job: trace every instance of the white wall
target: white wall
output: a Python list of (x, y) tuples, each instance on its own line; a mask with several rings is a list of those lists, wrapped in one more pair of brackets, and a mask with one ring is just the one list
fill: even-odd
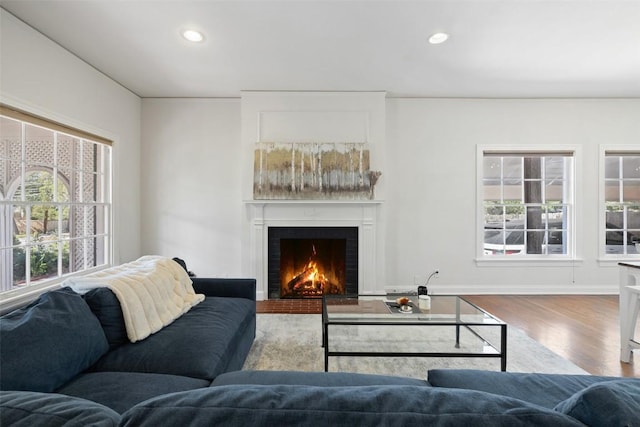
[[(532, 100), (452, 99), (386, 99), (386, 140), (378, 142), (382, 145), (384, 190), (383, 215), (384, 276), (377, 287), (414, 287), (414, 275), (424, 277), (435, 268), (440, 270), (440, 278), (431, 281), (435, 292), (490, 293), (582, 293), (617, 292), (617, 269), (615, 263), (600, 263), (598, 259), (598, 191), (597, 172), (599, 144), (640, 144), (640, 100)], [(241, 125), (241, 100), (143, 100), (143, 251), (183, 256), (199, 275), (249, 275), (250, 271), (243, 261), (242, 235), (247, 233), (247, 213), (242, 201), (250, 197), (251, 156), (244, 143), (251, 140), (250, 136), (241, 136), (241, 126), (248, 135), (257, 129), (253, 120)], [(578, 224), (580, 260), (573, 265), (522, 267), (496, 267), (478, 266), (475, 261), (476, 229), (476, 144), (551, 145), (574, 145), (581, 148), (581, 164), (578, 173)]]
[(0, 11), (0, 102), (113, 140), (114, 185), (113, 192), (114, 216), (114, 254), (116, 263), (129, 261), (140, 256), (140, 103), (141, 99), (2, 9)]
[(243, 275), (241, 268), (242, 204), (242, 174), (244, 161), (240, 141), (240, 99), (144, 99), (142, 105), (142, 218), (143, 252), (183, 258), (191, 270), (201, 277), (237, 277)]
[[(414, 275), (426, 276), (431, 270), (440, 269), (440, 278), (431, 281), (436, 292), (490, 293), (576, 293), (617, 292), (618, 271), (615, 263), (600, 263), (598, 259), (598, 157), (600, 144), (635, 144), (633, 149), (640, 150), (640, 100), (534, 100), (448, 99), (389, 99), (387, 103), (387, 167), (388, 189), (387, 280), (394, 278), (402, 283), (411, 283)], [(476, 145), (574, 145), (580, 148), (581, 159), (577, 169), (577, 240), (580, 262), (560, 266), (510, 267), (476, 266), (476, 149)]]
[[(567, 100), (419, 99), (386, 99), (386, 123), (372, 125), (386, 127), (386, 140), (376, 142), (376, 156), (381, 160), (384, 222), (385, 276), (380, 282), (382, 286), (413, 286), (414, 275), (424, 277), (436, 267), (442, 273), (431, 283), (437, 292), (506, 293), (546, 292), (550, 293), (617, 292), (617, 269), (615, 263), (598, 262), (598, 145), (607, 144), (640, 144), (640, 99)], [(245, 175), (252, 160), (244, 147), (240, 99), (213, 99), (143, 100), (0, 8), (0, 101), (13, 106), (114, 140), (114, 206), (115, 262), (126, 262), (148, 252), (183, 257), (200, 276), (241, 276), (248, 272), (243, 264), (242, 237), (246, 230), (246, 211), (243, 202), (252, 188)], [(581, 260), (573, 266), (522, 268), (477, 267), (475, 260), (476, 144), (567, 144), (580, 146), (582, 158), (578, 178), (578, 235)]]

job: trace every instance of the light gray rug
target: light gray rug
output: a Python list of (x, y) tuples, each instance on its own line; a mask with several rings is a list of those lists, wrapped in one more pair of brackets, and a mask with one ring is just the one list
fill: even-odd
[[(273, 370), (324, 371), (324, 354), (321, 346), (322, 332), (321, 314), (258, 314), (256, 339), (242, 369)], [(330, 347), (333, 351), (350, 349), (382, 351), (398, 349), (406, 351), (428, 351), (435, 348), (439, 351), (454, 351), (453, 328), (425, 327), (394, 327), (332, 326), (330, 330)], [(371, 373), (395, 375), (425, 379), (428, 369), (441, 368), (500, 370), (500, 358), (438, 358), (329, 357), (329, 371)], [(524, 332), (509, 325), (507, 343), (507, 371), (574, 374), (587, 374), (587, 372), (528, 337)], [(463, 328), (461, 334), (461, 344), (464, 350), (482, 351), (483, 344)], [(499, 343), (499, 328), (482, 331), (490, 341)]]

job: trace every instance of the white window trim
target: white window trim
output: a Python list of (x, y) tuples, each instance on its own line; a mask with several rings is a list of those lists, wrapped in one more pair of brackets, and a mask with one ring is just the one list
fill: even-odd
[(638, 261), (638, 254), (606, 254), (606, 238), (605, 225), (606, 221), (605, 206), (605, 162), (606, 152), (613, 152), (640, 151), (640, 145), (618, 144), (599, 144), (598, 163), (598, 255), (598, 263), (602, 266), (617, 266), (617, 263), (631, 260)]
[[(582, 158), (581, 147), (577, 145), (553, 145), (546, 144), (542, 145), (476, 145), (476, 256), (475, 261), (477, 266), (498, 266), (502, 267), (537, 266), (574, 266), (578, 263), (582, 264), (582, 257), (579, 232), (581, 225), (575, 214), (579, 209), (579, 201), (582, 200), (581, 189), (577, 184), (582, 173), (581, 164)], [(513, 255), (501, 257), (491, 257), (484, 255), (484, 231), (483, 168), (484, 152), (498, 152), (523, 153), (542, 152), (546, 153), (561, 152), (573, 152), (573, 177), (571, 181), (571, 192), (573, 196), (572, 205), (567, 219), (570, 225), (568, 232), (569, 238), (567, 243), (568, 255)]]
[[(115, 205), (117, 173), (118, 163), (113, 161), (116, 159), (119, 136), (90, 124), (47, 110), (41, 109), (31, 104), (26, 104), (17, 99), (4, 96), (0, 106), (22, 112), (34, 117), (82, 132), (82, 135), (75, 135), (95, 142), (106, 143), (111, 146), (109, 162), (111, 166), (107, 173), (110, 181), (108, 198), (109, 196), (110, 204), (107, 214), (109, 221), (109, 227), (106, 234), (110, 234), (110, 242), (106, 255), (108, 262), (102, 265), (71, 273), (55, 278), (43, 280), (39, 283), (23, 288), (0, 293), (0, 315), (24, 305), (46, 291), (57, 288), (65, 279), (78, 275), (84, 275), (111, 267), (119, 255), (116, 232), (116, 219), (117, 213)], [(61, 128), (57, 130), (66, 133)]]
[(62, 283), (70, 277), (81, 276), (103, 270), (111, 267), (111, 265), (102, 265), (94, 268), (68, 274), (52, 279), (44, 280), (39, 283), (29, 286), (25, 288), (8, 291), (0, 294), (0, 315), (7, 313), (13, 310), (24, 306), (36, 299), (43, 293), (52, 290), (56, 289), (61, 287)]

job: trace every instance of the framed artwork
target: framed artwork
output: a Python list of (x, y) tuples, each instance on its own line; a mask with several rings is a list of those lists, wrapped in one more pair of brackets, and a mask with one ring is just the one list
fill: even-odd
[(254, 180), (253, 187), (254, 199), (373, 199), (373, 188), (381, 172), (370, 171), (370, 154), (366, 143), (291, 143), (261, 142), (256, 144), (254, 152)]

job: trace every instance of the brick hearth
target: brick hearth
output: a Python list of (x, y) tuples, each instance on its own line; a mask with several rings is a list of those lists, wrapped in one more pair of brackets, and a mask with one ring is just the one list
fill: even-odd
[(256, 301), (256, 309), (257, 313), (277, 313), (300, 314), (321, 314), (322, 310), (322, 299), (318, 298), (309, 298), (305, 299), (275, 299), (260, 301)]

